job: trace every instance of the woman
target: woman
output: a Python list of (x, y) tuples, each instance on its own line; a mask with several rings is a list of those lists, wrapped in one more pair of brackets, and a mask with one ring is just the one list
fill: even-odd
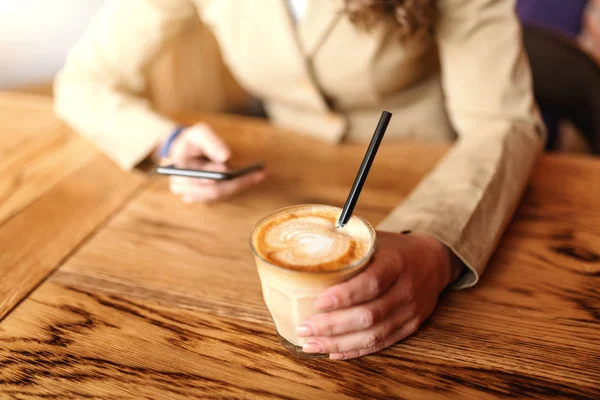
[[(414, 138), (420, 140), (457, 141), (456, 145), (403, 203), (379, 226), (379, 249), (370, 267), (352, 280), (327, 290), (316, 304), (321, 312), (299, 326), (298, 333), (310, 338), (304, 351), (330, 353), (333, 359), (349, 359), (378, 351), (412, 334), (432, 312), (441, 291), (452, 281), (458, 289), (475, 285), (516, 207), (544, 142), (544, 130), (533, 101), (530, 72), (521, 44), (521, 33), (512, 0), (400, 0), (378, 1), (353, 0), (307, 1), (259, 0), (109, 0), (80, 43), (74, 49), (56, 83), (56, 109), (61, 116), (125, 168), (131, 168), (167, 139), (169, 157), (182, 162), (202, 155), (221, 165), (231, 156), (228, 148), (206, 124), (200, 124), (178, 131), (175, 123), (154, 112), (148, 102), (141, 97), (147, 86), (145, 72), (151, 61), (199, 14), (214, 32), (230, 69), (246, 89), (263, 100), (273, 123), (331, 142), (367, 142), (383, 108), (395, 113), (385, 140)], [(171, 180), (171, 190), (187, 201), (216, 201), (266, 178), (258, 173), (229, 183), (211, 184), (177, 177)]]

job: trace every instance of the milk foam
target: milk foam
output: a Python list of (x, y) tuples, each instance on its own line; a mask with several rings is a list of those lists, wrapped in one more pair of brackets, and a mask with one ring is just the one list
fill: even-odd
[(295, 269), (309, 269), (319, 266), (326, 270), (348, 265), (364, 256), (371, 246), (372, 235), (365, 223), (355, 217), (342, 229), (337, 229), (336, 222), (339, 212), (337, 208), (322, 206), (296, 209), (276, 215), (263, 223), (260, 235), (255, 235), (258, 239), (254, 246), (264, 258), (278, 265)]
[[(333, 249), (335, 243), (335, 239), (326, 234), (309, 231), (310, 227), (308, 226), (285, 226), (287, 227), (282, 227), (279, 239), (280, 244), (290, 244), (291, 247), (297, 247), (307, 255), (309, 255), (326, 252)], [(294, 225), (289, 223), (286, 225)]]
[(266, 233), (264, 247), (270, 249), (270, 256), (275, 260), (290, 265), (314, 265), (333, 261), (341, 258), (350, 251), (351, 238), (335, 231), (335, 228), (328, 219), (314, 216), (303, 216), (283, 222), (275, 226)]

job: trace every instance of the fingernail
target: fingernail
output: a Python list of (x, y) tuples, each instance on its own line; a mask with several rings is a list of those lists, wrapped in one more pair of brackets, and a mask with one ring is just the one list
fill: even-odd
[(299, 326), (298, 326), (296, 330), (297, 336), (302, 337), (308, 337), (313, 335), (313, 330), (311, 326), (307, 324), (303, 324)]
[(333, 353), (328, 357), (332, 360), (342, 360), (346, 358), (344, 353)]
[(319, 310), (326, 310), (334, 308), (336, 304), (336, 299), (332, 296), (323, 296), (318, 298), (315, 304), (315, 308)]
[(302, 347), (303, 352), (308, 353), (321, 353), (323, 352), (323, 348), (321, 344), (315, 341), (309, 341)]

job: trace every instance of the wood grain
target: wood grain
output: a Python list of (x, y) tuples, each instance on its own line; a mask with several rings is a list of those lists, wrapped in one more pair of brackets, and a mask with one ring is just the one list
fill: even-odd
[[(518, 212), (477, 288), (444, 294), (435, 313), (416, 334), (379, 354), (348, 362), (304, 361), (291, 358), (278, 344), (273, 326), (261, 297), (260, 286), (247, 242), (250, 228), (258, 218), (279, 207), (301, 203), (342, 204), (364, 150), (364, 146), (327, 146), (279, 130), (254, 120), (203, 115), (202, 119), (209, 122), (230, 142), (239, 161), (266, 159), (271, 169), (271, 180), (224, 203), (209, 205), (185, 205), (169, 192), (164, 178), (156, 178), (131, 200), (0, 324), (0, 393), (15, 399), (38, 398), (201, 398), (346, 399), (413, 398), (417, 399), (522, 397), (600, 399), (600, 160), (547, 155), (540, 162)], [(447, 147), (415, 144), (388, 144), (381, 148), (356, 211), (376, 224), (408, 193), (444, 153)], [(81, 193), (95, 190), (90, 183)]]
[(52, 101), (48, 97), (14, 93), (0, 92), (0, 123), (2, 128), (0, 146), (0, 157), (4, 158), (8, 153), (20, 145), (29, 141), (33, 135), (38, 134), (57, 122), (52, 109)]
[(37, 132), (26, 145), (18, 146), (3, 157), (0, 161), (0, 221), (8, 219), (59, 182), (89, 161), (99, 153), (93, 147), (68, 129), (58, 121), (54, 121), (54, 123)]
[(125, 174), (104, 157), (99, 155), (91, 161), (57, 184), (16, 216), (0, 226), (0, 307), (0, 319), (49, 274), (92, 232), (103, 222), (133, 193), (140, 183), (139, 179)]
[[(123, 203), (143, 181), (140, 177), (124, 173), (89, 144), (72, 132), (51, 114), (51, 102), (31, 96), (0, 94), (0, 103), (7, 102), (0, 113), (12, 110), (12, 116), (2, 121), (2, 128), (13, 129), (24, 136), (17, 140), (3, 142), (2, 153), (0, 160), (0, 320), (15, 305), (53, 271), (68, 254)], [(37, 128), (31, 123), (30, 118), (39, 118)], [(8, 131), (3, 131), (2, 138), (9, 138)]]

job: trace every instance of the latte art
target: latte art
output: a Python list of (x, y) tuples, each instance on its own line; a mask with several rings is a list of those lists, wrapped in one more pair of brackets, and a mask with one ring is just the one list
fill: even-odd
[(288, 265), (312, 265), (325, 263), (337, 260), (345, 256), (352, 248), (351, 237), (336, 231), (330, 220), (320, 217), (306, 216), (286, 221), (274, 227), (265, 234), (265, 248), (270, 248), (270, 257), (279, 263), (284, 263)]
[(367, 227), (357, 219), (349, 222), (342, 230), (336, 227), (337, 218), (339, 213), (336, 208), (320, 206), (316, 207), (295, 209), (291, 212), (274, 216), (272, 220), (266, 221), (258, 228), (255, 247), (264, 259), (280, 266), (296, 270), (308, 270), (321, 271), (334, 270), (343, 265), (348, 265), (364, 256), (371, 246), (372, 236)]
[(285, 227), (279, 238), (281, 244), (290, 244), (284, 247), (293, 247), (297, 246), (303, 253), (308, 254), (322, 253), (331, 250), (333, 247), (335, 239), (321, 233), (306, 231), (311, 227), (290, 227), (286, 231)]

